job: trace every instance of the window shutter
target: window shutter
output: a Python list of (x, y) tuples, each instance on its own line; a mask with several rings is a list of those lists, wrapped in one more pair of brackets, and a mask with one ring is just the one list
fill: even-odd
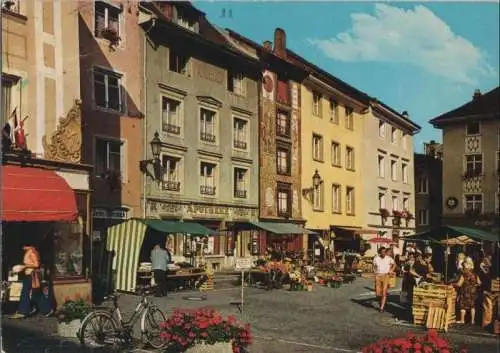
[(127, 174), (126, 167), (126, 144), (123, 142), (121, 142), (120, 147), (120, 169), (122, 181), (126, 181), (125, 180)]

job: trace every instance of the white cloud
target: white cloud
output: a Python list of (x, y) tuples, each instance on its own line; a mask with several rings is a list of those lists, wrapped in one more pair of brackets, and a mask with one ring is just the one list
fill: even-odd
[(375, 15), (356, 13), (351, 15), (352, 27), (349, 31), (343, 32), (330, 39), (308, 39), (309, 43), (319, 48), (328, 56), (336, 60), (349, 62), (358, 61), (400, 62), (414, 65), (435, 74), (440, 75), (460, 83), (476, 84), (477, 76), (496, 74), (494, 69), (485, 61), (485, 53), (464, 38), (455, 34), (447, 24), (426, 7), (421, 5), (415, 6), (413, 10), (406, 10), (384, 4), (375, 4)]

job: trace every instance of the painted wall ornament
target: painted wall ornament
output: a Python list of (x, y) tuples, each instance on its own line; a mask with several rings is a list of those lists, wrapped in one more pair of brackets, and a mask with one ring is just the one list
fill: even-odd
[(455, 209), (458, 205), (458, 199), (455, 197), (448, 197), (446, 200), (446, 206), (450, 209)]

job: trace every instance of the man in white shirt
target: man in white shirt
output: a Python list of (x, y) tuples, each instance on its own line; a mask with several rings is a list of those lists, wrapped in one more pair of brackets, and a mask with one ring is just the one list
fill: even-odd
[(389, 283), (389, 277), (394, 273), (396, 266), (394, 261), (391, 257), (386, 255), (386, 247), (380, 247), (378, 255), (374, 257), (373, 262), (374, 269), (375, 275), (375, 289), (376, 295), (380, 300), (380, 312), (383, 312), (386, 302)]

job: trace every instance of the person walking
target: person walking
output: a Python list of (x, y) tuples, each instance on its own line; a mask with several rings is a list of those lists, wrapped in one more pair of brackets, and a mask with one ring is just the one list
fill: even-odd
[(386, 255), (387, 248), (381, 247), (378, 252), (378, 255), (374, 257), (373, 262), (374, 269), (375, 275), (375, 290), (377, 298), (380, 300), (380, 312), (384, 312), (386, 302), (387, 298), (387, 293), (389, 285), (390, 276), (394, 273), (396, 265), (394, 261), (391, 257)]
[(458, 290), (458, 301), (460, 312), (460, 319), (457, 324), (465, 324), (465, 316), (468, 310), (470, 312), (471, 320), (471, 325), (474, 325), (475, 321), (475, 307), (479, 292), (478, 289), (481, 285), (481, 281), (474, 271), (474, 264), (472, 258), (465, 258), (463, 265), (463, 269), (459, 279), (454, 285)]
[(170, 257), (168, 251), (164, 249), (158, 244), (153, 247), (151, 252), (151, 256), (152, 268), (154, 274), (154, 278), (156, 285), (156, 292), (155, 296), (158, 297), (167, 296), (167, 287), (166, 276), (167, 266), (170, 261)]

